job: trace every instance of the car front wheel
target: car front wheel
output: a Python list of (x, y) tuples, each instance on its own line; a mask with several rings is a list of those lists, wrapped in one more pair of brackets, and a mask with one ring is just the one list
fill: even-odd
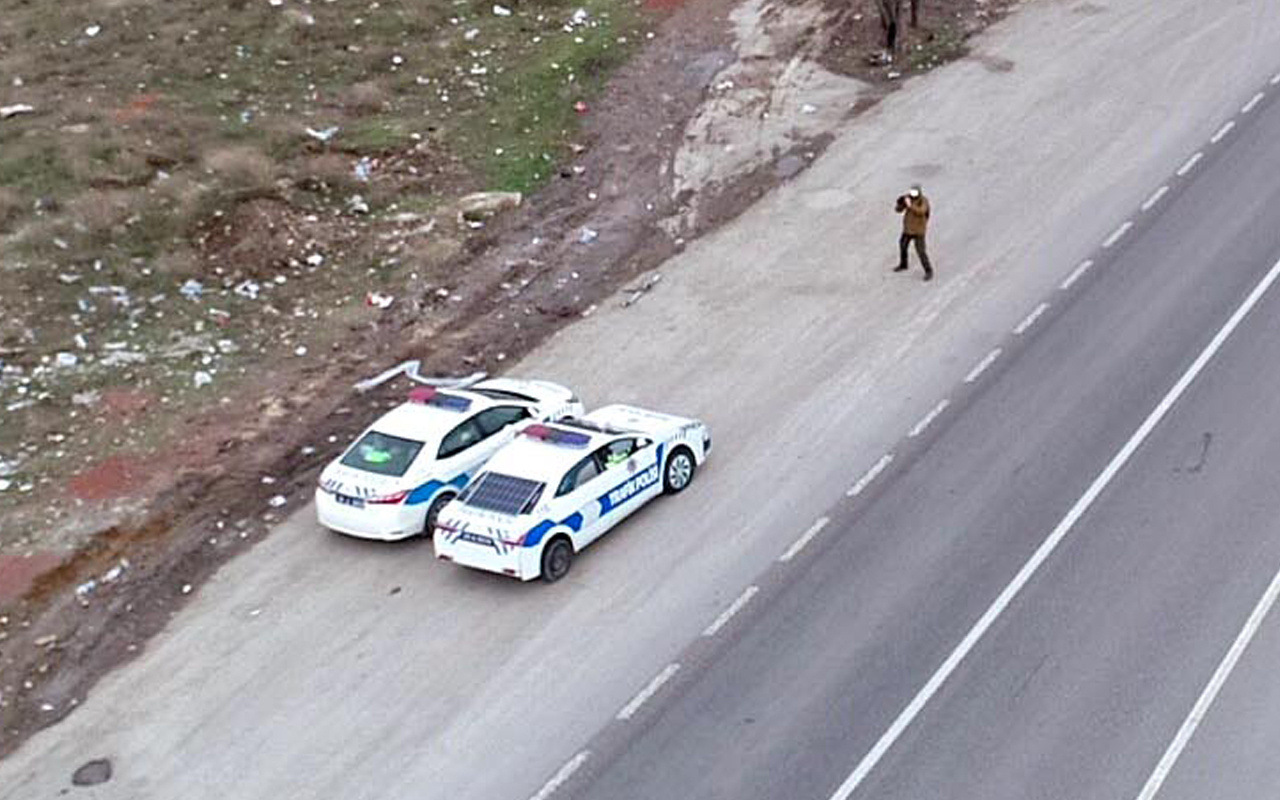
[(672, 453), (667, 462), (664, 474), (664, 491), (668, 494), (676, 494), (683, 490), (692, 482), (696, 469), (696, 464), (692, 452), (684, 447), (678, 447)]
[(568, 574), (572, 563), (574, 552), (571, 544), (565, 537), (558, 537), (547, 544), (542, 555), (542, 579), (549, 583), (554, 583)]

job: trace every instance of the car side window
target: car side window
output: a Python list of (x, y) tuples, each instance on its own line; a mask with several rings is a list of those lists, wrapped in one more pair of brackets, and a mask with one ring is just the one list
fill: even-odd
[(599, 452), (600, 457), (607, 470), (624, 462), (639, 449), (639, 441), (633, 438), (627, 438), (614, 441), (604, 446)]
[(588, 456), (576, 464), (566, 473), (559, 486), (556, 496), (562, 496), (573, 491), (601, 473), (601, 469), (595, 454)]
[(474, 418), (463, 422), (446, 434), (441, 443), (438, 454), (438, 459), (444, 459), (460, 453), (483, 438), (479, 427)]
[(516, 406), (500, 406), (483, 411), (474, 418), (482, 435), (487, 438), (514, 423), (530, 418), (531, 415), (527, 408)]

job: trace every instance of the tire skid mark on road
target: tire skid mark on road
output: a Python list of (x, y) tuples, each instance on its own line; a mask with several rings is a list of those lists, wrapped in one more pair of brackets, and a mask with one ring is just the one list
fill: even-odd
[[(715, 635), (730, 622), (733, 618), (755, 595), (759, 590), (758, 585), (752, 584), (745, 589), (701, 634), (705, 637), (710, 637)], [(816, 524), (810, 530), (816, 533), (815, 529), (820, 530), (822, 526)], [(825, 517), (818, 521), (824, 526), (829, 518)]]
[(620, 721), (630, 720), (637, 712), (643, 704), (653, 697), (680, 669), (680, 663), (674, 662), (664, 667), (653, 679), (618, 712), (616, 719)]
[(584, 750), (576, 754), (557, 771), (530, 800), (547, 800), (577, 772), (590, 756), (590, 751)]

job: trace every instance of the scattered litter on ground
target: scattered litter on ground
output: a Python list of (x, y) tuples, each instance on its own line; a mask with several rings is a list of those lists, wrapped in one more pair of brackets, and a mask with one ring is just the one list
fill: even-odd
[(212, 383), (213, 381), (213, 376), (209, 372), (202, 370), (198, 370), (193, 375), (193, 384), (194, 388), (199, 389)]
[(12, 105), (0, 107), (0, 119), (8, 119), (15, 116), (34, 113), (35, 109), (31, 105), (25, 104), (15, 104)]
[(268, 504), (271, 508), (278, 508), (284, 506), (287, 502), (287, 498), (282, 495), (275, 495), (269, 499)]
[(305, 128), (306, 134), (312, 138), (322, 142), (329, 142), (340, 130), (339, 126), (331, 126), (326, 128), (318, 130), (310, 127)]
[(622, 291), (627, 295), (621, 304), (623, 308), (631, 306), (660, 282), (662, 277), (660, 273), (653, 273), (642, 280), (642, 282), (635, 286), (626, 288)]
[(394, 302), (395, 297), (377, 292), (370, 292), (366, 297), (366, 304), (373, 307), (383, 310), (388, 309)]
[(190, 300), (199, 300), (204, 291), (204, 286), (200, 281), (193, 279), (189, 279), (183, 283), (179, 290), (180, 294)]
[(585, 227), (581, 229), (578, 241), (583, 244), (588, 244), (597, 240), (599, 236), (599, 232), (589, 227)]

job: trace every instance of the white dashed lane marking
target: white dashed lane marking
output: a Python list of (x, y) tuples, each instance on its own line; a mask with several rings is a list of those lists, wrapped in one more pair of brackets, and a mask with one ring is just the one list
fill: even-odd
[(1197, 163), (1203, 158), (1203, 152), (1196, 152), (1177, 170), (1176, 175), (1179, 177), (1183, 177), (1194, 168)]
[(546, 800), (557, 790), (567, 782), (589, 757), (590, 752), (585, 750), (578, 753), (565, 764), (536, 794), (532, 796), (531, 800)]
[(1115, 245), (1133, 226), (1133, 221), (1125, 221), (1109, 236), (1103, 241), (1102, 246), (1104, 249), (1108, 249)]
[(1048, 310), (1049, 306), (1048, 302), (1042, 302), (1016, 326), (1013, 331), (1015, 335), (1022, 335), (1035, 324), (1042, 315)]
[(1235, 126), (1235, 121), (1228, 121), (1210, 139), (1211, 143), (1216, 144), (1220, 142)]
[(1164, 185), (1158, 189), (1142, 204), (1141, 209), (1145, 212), (1150, 210), (1154, 205), (1160, 201), (1169, 190), (1168, 185)]
[(1000, 617), (1130, 459), (1206, 366), (1280, 275), (1280, 262), (1277, 262), (1144, 420), (1004, 589), (902, 711), (831, 796), (829, 800), (848, 800), (931, 699)]
[(883, 456), (846, 492), (846, 496), (851, 497), (855, 497), (859, 495), (887, 468), (894, 458), (894, 454), (890, 453)]
[(995, 348), (990, 352), (968, 373), (964, 379), (964, 383), (970, 384), (977, 380), (1002, 354), (1002, 348)]
[(1241, 112), (1243, 114), (1249, 114), (1265, 97), (1265, 92), (1258, 92), (1242, 107)]
[(1278, 73), (1270, 79), (1270, 85), (1280, 85), (1280, 73)]
[(620, 721), (626, 721), (631, 719), (644, 703), (654, 696), (666, 682), (670, 680), (678, 671), (681, 666), (677, 663), (671, 663), (655, 676), (650, 682), (618, 712), (616, 719)]
[(1095, 263), (1091, 260), (1084, 260), (1062, 283), (1059, 288), (1064, 291), (1070, 289), (1072, 285), (1090, 269)]
[(757, 586), (751, 585), (740, 594), (729, 607), (724, 610), (703, 632), (703, 637), (711, 637), (715, 635), (746, 605), (759, 590)]
[(908, 432), (908, 438), (914, 438), (922, 434), (937, 417), (941, 415), (950, 404), (949, 399), (943, 399), (924, 417)]
[(815, 536), (823, 530), (830, 521), (829, 517), (824, 516), (815, 521), (813, 525), (808, 529), (780, 555), (778, 560), (784, 563), (789, 561), (793, 558), (810, 543)]

